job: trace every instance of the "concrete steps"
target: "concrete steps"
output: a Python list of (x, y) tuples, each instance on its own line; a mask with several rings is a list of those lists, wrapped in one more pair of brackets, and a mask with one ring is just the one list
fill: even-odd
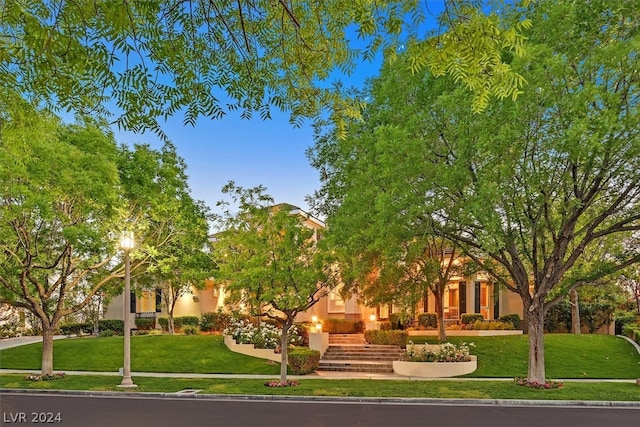
[(379, 345), (374, 345), (366, 344), (363, 334), (331, 334), (329, 338), (329, 346), (327, 350), (320, 361), (319, 370), (324, 371), (359, 372), (388, 373), (393, 372), (392, 362), (401, 358), (404, 352), (399, 346)]

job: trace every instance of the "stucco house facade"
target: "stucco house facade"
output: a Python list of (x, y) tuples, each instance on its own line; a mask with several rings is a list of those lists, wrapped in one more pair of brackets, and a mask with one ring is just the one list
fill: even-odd
[[(444, 317), (447, 322), (457, 322), (464, 313), (480, 313), (487, 319), (495, 319), (506, 314), (517, 314), (523, 319), (523, 310), (519, 297), (515, 294), (503, 289), (496, 290), (485, 274), (479, 273), (469, 277), (452, 276), (445, 292), (444, 301)], [(310, 321), (314, 316), (320, 319), (337, 318), (355, 321), (368, 321), (373, 314), (379, 320), (387, 319), (393, 311), (393, 306), (367, 306), (355, 296), (345, 300), (340, 295), (339, 290), (334, 290), (307, 311), (298, 316), (298, 321)], [(205, 313), (228, 309), (225, 299), (224, 286), (208, 279), (202, 289), (193, 289), (179, 298), (174, 309), (174, 316), (200, 316)], [(136, 317), (159, 317), (167, 315), (161, 303), (159, 291), (154, 289), (143, 289), (132, 293), (131, 303), (128, 312), (132, 319)], [(295, 206), (291, 206), (291, 215), (299, 215), (303, 217), (305, 225), (315, 230), (314, 238), (319, 239), (325, 227), (324, 222)], [(104, 317), (108, 319), (122, 319), (124, 310), (123, 303), (124, 299), (122, 295), (114, 298), (109, 304)], [(433, 295), (426, 293), (416, 308), (416, 313), (435, 312), (435, 303)]]

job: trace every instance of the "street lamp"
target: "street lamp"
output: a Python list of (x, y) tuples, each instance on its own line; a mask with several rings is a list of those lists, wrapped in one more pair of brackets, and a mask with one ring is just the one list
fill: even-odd
[(131, 301), (130, 278), (130, 252), (134, 247), (134, 237), (132, 232), (124, 232), (121, 236), (119, 247), (125, 254), (124, 262), (125, 266), (125, 281), (123, 317), (124, 321), (124, 356), (123, 377), (119, 387), (137, 387), (133, 382), (131, 377), (130, 362), (130, 342), (131, 330), (130, 309)]

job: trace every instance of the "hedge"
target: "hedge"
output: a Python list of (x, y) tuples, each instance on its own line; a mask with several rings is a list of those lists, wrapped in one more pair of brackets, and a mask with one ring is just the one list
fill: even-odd
[(408, 332), (399, 330), (366, 330), (365, 333), (365, 339), (369, 344), (378, 345), (396, 345), (402, 348), (406, 347), (408, 340)]
[(143, 331), (151, 330), (155, 328), (155, 319), (153, 318), (136, 318), (135, 320), (135, 324), (137, 329)]
[(464, 325), (470, 324), (474, 324), (477, 321), (483, 321), (484, 319), (483, 315), (478, 313), (466, 313), (461, 315), (461, 323)]
[[(178, 317), (174, 317), (174, 329), (181, 329), (186, 326), (190, 326), (197, 327), (199, 326), (200, 320), (197, 316), (182, 316)], [(168, 317), (159, 317), (158, 322), (164, 331), (168, 331)]]
[(296, 375), (305, 375), (316, 371), (319, 367), (320, 355), (318, 351), (300, 347), (288, 349), (288, 357), (287, 357), (290, 373)]
[(417, 319), (420, 326), (427, 328), (437, 328), (437, 317), (436, 313), (423, 313), (419, 314)]
[(513, 327), (515, 331), (516, 330), (520, 328), (520, 322), (521, 320), (519, 315), (517, 314), (508, 314), (506, 315), (500, 316), (498, 320), (505, 323), (509, 323), (514, 326)]
[(99, 330), (100, 332), (107, 331), (112, 331), (117, 334), (124, 334), (124, 321), (117, 319), (103, 319), (98, 321)]
[(322, 328), (323, 332), (338, 334), (352, 334), (362, 332), (363, 326), (361, 321), (357, 322), (344, 319), (329, 318), (322, 320)]
[(495, 321), (489, 321), (477, 320), (472, 324), (466, 324), (464, 327), (465, 330), (514, 330), (513, 324), (509, 322)]
[(91, 322), (86, 322), (82, 323), (71, 323), (63, 325), (59, 327), (61, 334), (69, 336), (74, 335), (87, 334), (91, 334), (93, 331), (93, 327)]
[(231, 315), (220, 311), (216, 312), (211, 312), (203, 313), (201, 317), (200, 324), (200, 330), (210, 332), (215, 331), (223, 331), (229, 324), (231, 319)]

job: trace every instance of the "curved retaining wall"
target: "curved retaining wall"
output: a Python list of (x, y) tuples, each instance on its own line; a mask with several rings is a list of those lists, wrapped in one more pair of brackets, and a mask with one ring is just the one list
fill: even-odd
[(411, 377), (430, 378), (444, 378), (464, 375), (473, 372), (477, 369), (477, 357), (473, 355), (469, 357), (473, 360), (466, 362), (420, 362), (398, 361), (393, 361), (393, 371), (397, 374)]
[(238, 353), (243, 354), (254, 357), (271, 360), (280, 363), (282, 359), (282, 355), (279, 353), (275, 353), (274, 349), (256, 349), (253, 344), (240, 344), (236, 343), (232, 336), (228, 335), (224, 335), (224, 344), (232, 351)]

